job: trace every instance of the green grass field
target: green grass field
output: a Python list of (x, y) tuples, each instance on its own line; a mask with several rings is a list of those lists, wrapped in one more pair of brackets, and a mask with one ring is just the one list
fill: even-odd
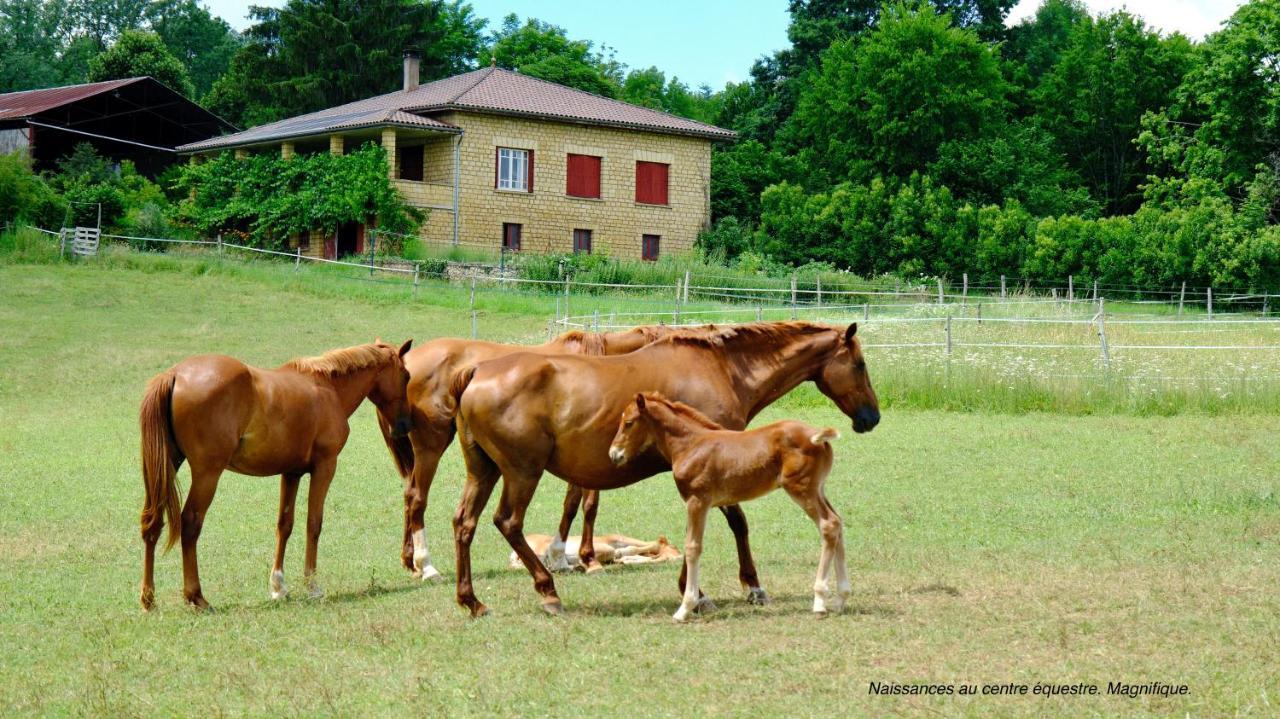
[[(267, 600), (278, 481), (227, 474), (211, 510), (200, 545), (203, 588), (218, 612), (201, 615), (182, 607), (178, 552), (157, 562), (158, 611), (143, 616), (136, 601), (141, 557), (136, 521), (141, 499), (135, 412), (148, 377), (188, 354), (220, 350), (261, 366), (368, 340), (468, 334), (471, 320), (454, 293), (411, 303), (379, 291), (329, 291), (268, 277), (272, 270), (166, 267), (154, 264), (0, 265), (0, 691), (4, 715), (306, 715), (949, 716), (1276, 715), (1280, 706), (1280, 539), (1279, 422), (1264, 398), (1245, 412), (1175, 405), (1170, 416), (1147, 416), (1110, 405), (1074, 413), (921, 410), (905, 389), (891, 391), (877, 431), (840, 439), (828, 494), (844, 518), (854, 593), (847, 613), (818, 622), (807, 613), (819, 544), (814, 526), (780, 493), (747, 505), (757, 562), (774, 604), (749, 607), (740, 598), (730, 532), (714, 517), (708, 532), (702, 582), (720, 609), (690, 626), (674, 626), (676, 564), (632, 567), (556, 578), (569, 616), (546, 618), (525, 572), (506, 569), (508, 548), (491, 525), (483, 524), (474, 549), (477, 590), (494, 615), (475, 622), (453, 603), (453, 584), (421, 585), (398, 567), (402, 491), (367, 405), (358, 412), (329, 499), (319, 562), (326, 600), (301, 599), (302, 533), (290, 545), (286, 574), (297, 597), (278, 604)], [(683, 509), (667, 475), (604, 495), (598, 529), (643, 537), (683, 535)], [(1095, 697), (916, 697), (868, 695), (869, 682), (967, 684), (1084, 682), (1100, 686)], [(427, 532), (438, 565), (452, 581), (449, 520), (461, 485), (461, 457), (452, 448), (441, 467), (428, 513)], [(514, 300), (484, 312), (486, 338), (534, 341), (545, 336), (546, 308)], [(761, 420), (789, 417), (845, 428), (848, 421), (809, 392), (774, 406)], [(527, 532), (551, 532), (563, 493), (560, 481), (547, 476), (526, 521)], [(1186, 697), (1107, 696), (1107, 682), (1149, 683), (1187, 684)], [(890, 357), (868, 351), (873, 378), (881, 367)]]

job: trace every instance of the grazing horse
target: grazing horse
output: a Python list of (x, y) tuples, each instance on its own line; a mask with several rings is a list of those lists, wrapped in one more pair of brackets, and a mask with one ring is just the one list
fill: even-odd
[[(395, 436), (390, 425), (380, 421), (384, 437), (405, 483), (405, 517), (401, 558), (404, 566), (425, 581), (440, 578), (440, 573), (431, 563), (424, 528), (424, 515), (430, 490), (440, 459), (454, 438), (456, 404), (449, 392), (451, 379), (460, 371), (481, 362), (518, 352), (528, 352), (545, 355), (560, 354), (613, 355), (629, 353), (674, 331), (664, 326), (648, 326), (617, 332), (592, 334), (579, 331), (567, 332), (543, 344), (528, 347), (473, 340), (442, 338), (421, 344), (405, 355), (405, 365), (409, 372), (408, 401), (412, 409), (413, 427), (407, 436)], [(594, 558), (591, 535), (598, 504), (598, 493), (569, 485), (558, 537), (566, 538), (580, 502), (584, 510), (583, 565), (589, 568), (599, 567)]]
[[(811, 381), (851, 419), (856, 433), (872, 430), (880, 420), (879, 408), (852, 324), (846, 330), (804, 322), (750, 324), (694, 334), (677, 334), (626, 355), (608, 357), (509, 355), (463, 371), (453, 381), (452, 393), (458, 400), (457, 426), (468, 474), (454, 523), (457, 564), (457, 601), (476, 617), (487, 612), (472, 587), (470, 550), (479, 514), (501, 475), (504, 485), (494, 522), (532, 575), (544, 610), (555, 615), (564, 612), (551, 575), (523, 539), (523, 517), (544, 470), (572, 483), (594, 490), (622, 487), (671, 468), (657, 451), (645, 452), (623, 466), (614, 466), (607, 455), (618, 418), (639, 391), (657, 391), (697, 408), (727, 428), (743, 429), (762, 409), (803, 382)], [(763, 595), (748, 557), (739, 551), (740, 577), (751, 595)]]
[[(709, 606), (709, 601), (699, 593), (699, 564), (707, 513), (711, 507), (748, 501), (782, 487), (817, 525), (823, 542), (814, 587), (813, 612), (820, 616), (840, 611), (851, 590), (845, 561), (842, 522), (822, 490), (834, 460), (829, 441), (839, 436), (835, 429), (819, 429), (796, 421), (782, 421), (748, 431), (728, 430), (686, 404), (671, 401), (656, 393), (640, 393), (622, 414), (608, 456), (618, 466), (654, 447), (671, 466), (677, 489), (686, 503), (687, 519), (685, 550), (687, 581), (681, 605), (672, 617), (677, 622), (684, 622), (701, 606)], [(833, 569), (837, 579), (838, 595), (829, 597), (828, 577)]]
[[(335, 350), (318, 357), (295, 359), (274, 370), (251, 367), (223, 354), (192, 357), (153, 378), (147, 386), (140, 412), (145, 497), (140, 520), (145, 549), (141, 597), (142, 607), (149, 610), (154, 604), (154, 551), (167, 517), (169, 528), (166, 552), (181, 534), (185, 601), (199, 608), (209, 608), (199, 582), (196, 549), (204, 518), (224, 469), (253, 476), (282, 475), (275, 558), (269, 582), (272, 599), (284, 598), (283, 564), (285, 547), (292, 530), (294, 504), (301, 476), (310, 472), (305, 575), (312, 596), (322, 595), (314, 578), (325, 497), (349, 431), (348, 419), (366, 397), (376, 406), (379, 419), (400, 436), (412, 427), (405, 391), (408, 375), (402, 360), (412, 340), (398, 348), (379, 342)], [(180, 514), (175, 474), (185, 459), (191, 466), (191, 486)]]

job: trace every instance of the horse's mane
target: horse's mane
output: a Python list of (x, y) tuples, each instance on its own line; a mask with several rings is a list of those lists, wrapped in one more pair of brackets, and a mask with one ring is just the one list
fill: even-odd
[(605, 354), (605, 343), (603, 335), (579, 330), (572, 330), (559, 335), (556, 339), (567, 351), (590, 356), (599, 356)]
[(787, 322), (759, 322), (724, 326), (710, 325), (677, 332), (668, 336), (666, 340), (673, 344), (697, 346), (719, 349), (725, 347), (728, 342), (735, 340), (755, 340), (764, 343), (775, 344), (795, 337), (834, 331), (832, 327), (804, 321), (791, 321)]
[(666, 406), (678, 417), (708, 430), (721, 430), (725, 428), (695, 408), (682, 402), (669, 399), (657, 392), (645, 392), (643, 394), (646, 400)]
[(281, 367), (304, 373), (329, 377), (338, 376), (384, 363), (387, 359), (387, 346), (375, 343), (360, 345), (332, 350), (316, 357), (294, 358)]

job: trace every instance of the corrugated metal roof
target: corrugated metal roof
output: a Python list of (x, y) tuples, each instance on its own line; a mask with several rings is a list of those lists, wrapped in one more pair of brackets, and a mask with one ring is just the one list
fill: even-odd
[(140, 81), (146, 78), (137, 77), (60, 87), (0, 94), (0, 120), (22, 118), (31, 116), (51, 109)]
[(372, 116), (378, 111), (394, 111), (401, 120), (368, 121), (358, 125), (403, 124), (405, 114), (416, 118), (423, 126), (456, 131), (454, 126), (422, 115), (455, 110), (517, 115), (551, 120), (609, 126), (663, 133), (698, 136), (713, 139), (733, 139), (737, 133), (722, 128), (616, 100), (502, 69), (490, 67), (428, 83), (408, 92), (398, 91), (257, 127), (237, 133), (179, 147), (179, 151), (187, 152), (240, 146), (308, 135), (317, 135), (352, 127), (350, 118)]

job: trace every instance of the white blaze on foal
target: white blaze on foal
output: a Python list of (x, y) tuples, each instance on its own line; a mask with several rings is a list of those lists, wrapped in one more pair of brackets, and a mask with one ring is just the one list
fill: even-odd
[[(822, 546), (814, 589), (813, 611), (820, 616), (840, 611), (852, 588), (847, 575), (841, 519), (824, 495), (823, 487), (834, 460), (829, 441), (839, 436), (835, 429), (818, 429), (799, 422), (785, 421), (742, 432), (727, 430), (687, 404), (671, 401), (657, 393), (641, 393), (623, 414), (608, 454), (615, 463), (622, 464), (653, 446), (671, 465), (677, 488), (686, 502), (688, 523), (685, 547), (686, 579), (682, 603), (672, 618), (678, 622), (686, 622), (690, 614), (710, 604), (699, 592), (699, 564), (707, 513), (712, 508), (753, 500), (781, 486), (820, 528)], [(838, 589), (834, 596), (829, 592), (828, 577), (834, 572)]]

